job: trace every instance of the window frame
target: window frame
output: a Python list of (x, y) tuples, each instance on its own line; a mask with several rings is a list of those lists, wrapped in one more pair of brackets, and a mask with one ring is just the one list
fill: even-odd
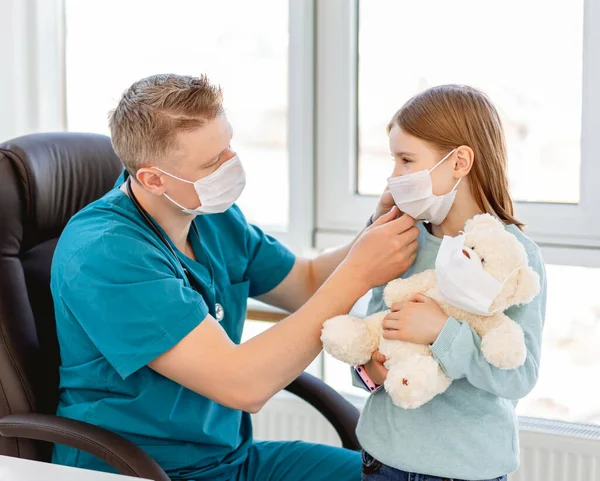
[[(345, 240), (362, 228), (373, 211), (378, 197), (358, 194), (358, 10), (358, 0), (319, 0), (317, 4), (317, 60), (318, 64), (317, 79), (317, 190), (316, 247), (325, 248)], [(592, 0), (584, 0), (583, 38), (582, 111), (580, 203), (575, 204), (515, 202), (516, 216), (525, 222), (527, 234), (542, 247), (548, 262), (571, 265), (576, 257), (578, 265), (600, 266), (600, 161), (600, 135), (600, 91), (593, 86), (600, 84), (600, 5)]]
[(288, 99), (288, 129), (289, 189), (289, 222), (286, 230), (266, 228), (266, 232), (287, 245), (297, 253), (306, 253), (312, 248), (315, 205), (314, 167), (315, 121), (314, 105), (315, 101), (315, 0), (289, 0), (289, 10)]

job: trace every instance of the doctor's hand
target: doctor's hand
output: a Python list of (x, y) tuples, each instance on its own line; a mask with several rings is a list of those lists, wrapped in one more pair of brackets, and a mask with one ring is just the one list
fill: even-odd
[(371, 220), (373, 222), (377, 221), (381, 216), (390, 211), (395, 205), (395, 203), (391, 193), (388, 186), (386, 187), (379, 200), (374, 214), (372, 215)]
[(408, 301), (401, 303), (397, 303), (392, 306), (392, 311), (383, 319), (383, 337), (386, 339), (403, 341), (425, 345), (431, 345), (436, 341), (448, 318), (443, 312), (435, 300), (421, 294), (416, 294)]
[(414, 220), (406, 214), (398, 218), (399, 212), (398, 207), (393, 207), (390, 211), (382, 216), (362, 233), (338, 268), (338, 271), (343, 271), (350, 281), (358, 285), (365, 294), (371, 288), (383, 285), (404, 273), (414, 262), (418, 245), (417, 240), (419, 229), (414, 226)]

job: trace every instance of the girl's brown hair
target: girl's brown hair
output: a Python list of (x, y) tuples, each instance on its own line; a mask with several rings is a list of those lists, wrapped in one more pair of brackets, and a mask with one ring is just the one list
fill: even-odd
[(512, 224), (521, 229), (524, 225), (513, 216), (513, 203), (509, 193), (507, 174), (507, 161), (506, 144), (501, 121), (497, 111), (490, 100), (483, 92), (471, 87), (459, 85), (443, 85), (428, 89), (412, 98), (394, 115), (388, 126), (388, 130), (397, 125), (406, 133), (430, 143), (443, 154), (462, 145), (469, 146), (474, 152), (474, 163), (469, 175), (471, 190), (480, 209), (497, 217), (506, 224)]

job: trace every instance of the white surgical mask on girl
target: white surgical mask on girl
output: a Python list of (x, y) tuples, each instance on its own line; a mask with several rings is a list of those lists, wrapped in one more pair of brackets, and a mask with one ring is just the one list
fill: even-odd
[(456, 189), (462, 179), (458, 180), (452, 189), (448, 194), (437, 196), (433, 194), (431, 174), (436, 168), (452, 155), (456, 149), (453, 149), (432, 168), (406, 175), (388, 178), (388, 186), (396, 204), (401, 211), (411, 216), (416, 220), (424, 220), (436, 225), (441, 224), (446, 217), (453, 203), (457, 193)]
[[(485, 271), (480, 259), (474, 251), (464, 246), (465, 234), (454, 237), (444, 236), (438, 252), (435, 264), (435, 269), (438, 288), (443, 299), (449, 304), (464, 311), (484, 316), (491, 316), (490, 307), (510, 277), (522, 267), (516, 268), (501, 282)], [(468, 258), (463, 251), (469, 253)]]
[(185, 208), (175, 201), (165, 193), (164, 196), (184, 212), (192, 215), (221, 213), (226, 211), (237, 201), (245, 187), (246, 181), (246, 173), (237, 154), (224, 163), (214, 172), (206, 177), (193, 182), (175, 176), (155, 166), (155, 168), (165, 174), (180, 181), (190, 184), (193, 184), (201, 204), (197, 209), (189, 209)]

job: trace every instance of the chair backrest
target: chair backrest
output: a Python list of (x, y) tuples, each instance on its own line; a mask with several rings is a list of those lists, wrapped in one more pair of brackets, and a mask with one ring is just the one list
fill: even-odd
[[(110, 190), (123, 167), (113, 150), (108, 137), (94, 134), (68, 133), (52, 133), (28, 135), (0, 144), (0, 417), (10, 414), (37, 412), (54, 414), (57, 406), (59, 352), (56, 334), (54, 312), (49, 283), (51, 261), (58, 238), (70, 218), (78, 211)], [(35, 459), (48, 460), (49, 448), (34, 441), (0, 438), (0, 454)]]

